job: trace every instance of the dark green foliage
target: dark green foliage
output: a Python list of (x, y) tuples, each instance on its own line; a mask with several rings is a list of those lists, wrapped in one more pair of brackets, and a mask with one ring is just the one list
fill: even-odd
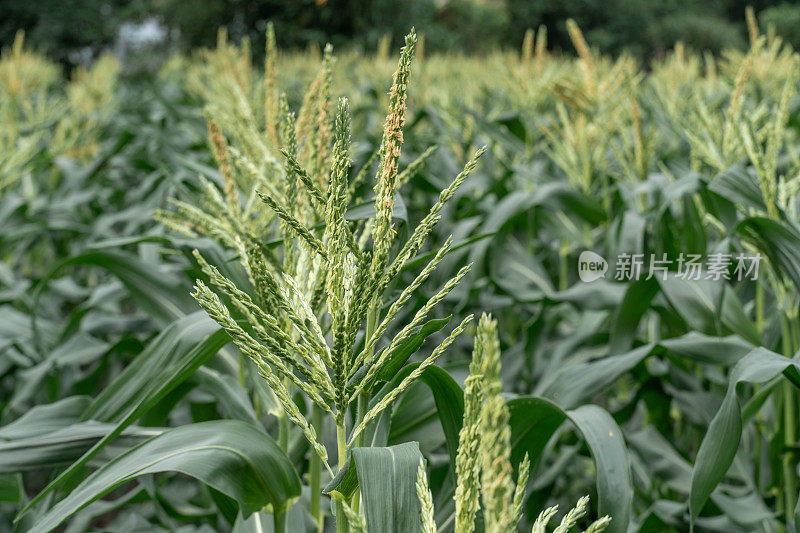
[(759, 17), (765, 25), (774, 27), (777, 34), (783, 38), (795, 48), (800, 47), (800, 6), (786, 2), (781, 3), (781, 4), (765, 9), (759, 13)]
[[(499, 46), (517, 50), (527, 29), (547, 25), (551, 44), (563, 50), (572, 50), (563, 21), (571, 17), (582, 27), (590, 42), (604, 52), (617, 53), (626, 50), (643, 59), (661, 55), (679, 40), (696, 49), (720, 51), (723, 47), (745, 43), (744, 8), (752, 4), (765, 24), (774, 24), (778, 33), (796, 45), (800, 42), (797, 30), (800, 13), (792, 4), (771, 0), (761, 2), (681, 0), (654, 2), (647, 0), (496, 0), (488, 1), (466, 0), (380, 0), (365, 2), (350, 0), (267, 0), (256, 2), (236, 0), (214, 0), (199, 2), (140, 0), (132, 2), (89, 0), (28, 2), (17, 0), (5, 0), (0, 21), (0, 43), (9, 43), (18, 29), (26, 29), (31, 43), (61, 61), (74, 64), (96, 55), (99, 50), (113, 46), (120, 26), (127, 22), (139, 22), (153, 18), (173, 30), (169, 39), (183, 50), (215, 44), (217, 27), (226, 26), (231, 40), (252, 39), (255, 57), (263, 57), (264, 28), (269, 20), (276, 25), (279, 46), (303, 48), (311, 43), (321, 48), (328, 41), (338, 48), (349, 47), (372, 51), (386, 34), (391, 35), (393, 45), (399, 45), (408, 28), (414, 26), (426, 36), (426, 50), (431, 51), (485, 52)], [(162, 53), (163, 46), (145, 48), (144, 56)]]

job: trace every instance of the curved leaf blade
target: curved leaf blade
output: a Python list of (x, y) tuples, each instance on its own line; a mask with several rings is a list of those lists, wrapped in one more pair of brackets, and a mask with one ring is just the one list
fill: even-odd
[(727, 391), (721, 406), (712, 420), (699, 448), (692, 472), (689, 506), (691, 524), (695, 521), (713, 491), (726, 474), (735, 457), (741, 440), (743, 420), (738, 390), (741, 384), (754, 384), (767, 382), (783, 374), (796, 386), (800, 386), (800, 364), (795, 360), (789, 359), (759, 346), (739, 361), (732, 371)]
[(73, 464), (59, 475), (21, 510), (17, 519), (28, 511), (46, 495), (70, 477), (93, 456), (184, 380), (231, 339), (210, 319), (199, 311), (175, 322), (162, 331), (134, 361), (91, 403), (82, 416), (82, 420), (92, 419), (104, 422), (115, 422), (116, 426)]
[(508, 402), (512, 440), (512, 462), (519, 462), (527, 452), (532, 463), (536, 463), (553, 434), (568, 418), (582, 434), (593, 456), (596, 468), (599, 512), (611, 516), (613, 520), (607, 531), (618, 533), (627, 532), (631, 514), (633, 495), (632, 480), (627, 449), (620, 428), (607, 411), (597, 406), (587, 405), (568, 412), (547, 399), (535, 397), (518, 397)]
[(268, 435), (248, 424), (239, 421), (221, 420), (180, 427), (153, 438), (114, 459), (96, 471), (35, 523), (32, 532), (45, 533), (53, 529), (84, 507), (120, 485), (144, 475), (165, 472), (179, 472), (197, 479), (234, 499), (239, 503), (245, 517), (271, 503), (275, 508), (283, 508), (300, 495), (301, 487), (299, 478), (288, 458)]

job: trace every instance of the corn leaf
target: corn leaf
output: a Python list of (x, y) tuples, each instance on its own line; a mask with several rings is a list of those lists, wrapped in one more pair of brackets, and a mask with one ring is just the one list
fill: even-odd
[(84, 507), (120, 485), (144, 475), (165, 472), (177, 472), (196, 478), (237, 501), (245, 517), (269, 504), (281, 510), (300, 495), (301, 487), (299, 478), (288, 458), (268, 435), (252, 426), (239, 421), (220, 420), (179, 427), (149, 440), (119, 456), (96, 471), (45, 514), (34, 525), (30, 533), (45, 533), (53, 529)]
[(588, 405), (567, 411), (546, 399), (534, 397), (519, 397), (508, 402), (510, 417), (512, 452), (511, 458), (512, 464), (518, 464), (527, 452), (534, 466), (554, 432), (568, 418), (582, 434), (593, 456), (597, 475), (597, 485), (600, 515), (607, 514), (614, 517), (608, 531), (616, 533), (626, 533), (631, 514), (633, 494), (632, 481), (627, 449), (620, 428), (608, 412), (597, 406)]
[(352, 497), (356, 489), (360, 488), (368, 530), (390, 533), (412, 533), (420, 530), (420, 506), (416, 491), (416, 482), (417, 470), (422, 456), (416, 442), (410, 442), (388, 447), (353, 448), (346, 464), (326, 488), (325, 492), (329, 494), (340, 494), (347, 498)]
[(766, 383), (782, 374), (800, 389), (800, 363), (797, 358), (789, 359), (759, 346), (754, 349), (735, 366), (731, 373), (726, 394), (700, 445), (692, 472), (691, 489), (689, 506), (692, 524), (696, 519), (714, 489), (724, 477), (737, 453), (742, 434), (742, 409), (739, 398), (740, 385)]
[(46, 495), (75, 473), (80, 467), (179, 384), (185, 380), (201, 365), (231, 339), (211, 320), (197, 312), (173, 323), (151, 342), (145, 350), (91, 403), (82, 416), (82, 420), (93, 420), (116, 423), (114, 429), (110, 431), (90, 449), (39, 493), (17, 516), (23, 515)]

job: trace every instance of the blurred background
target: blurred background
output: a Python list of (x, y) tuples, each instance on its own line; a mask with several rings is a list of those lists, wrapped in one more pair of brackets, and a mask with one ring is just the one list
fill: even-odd
[(26, 30), (26, 43), (66, 65), (85, 64), (112, 47), (122, 56), (137, 51), (177, 52), (214, 44), (218, 27), (225, 26), (233, 42), (249, 35), (256, 55), (263, 49), (264, 31), (267, 21), (274, 21), (280, 48), (299, 48), (331, 42), (335, 47), (374, 50), (385, 35), (390, 35), (395, 46), (413, 24), (425, 35), (427, 51), (482, 53), (501, 47), (518, 48), (526, 30), (544, 24), (548, 27), (550, 47), (572, 51), (564, 20), (574, 18), (590, 42), (602, 52), (616, 54), (624, 49), (645, 62), (662, 56), (677, 40), (692, 48), (718, 51), (727, 46), (744, 45), (747, 37), (743, 13), (747, 4), (751, 4), (764, 27), (772, 26), (777, 34), (796, 47), (800, 42), (800, 5), (777, 1), (719, 0), (351, 0), (206, 0), (199, 2), (184, 0), (1, 0), (0, 5), (0, 42), (10, 43), (18, 29)]

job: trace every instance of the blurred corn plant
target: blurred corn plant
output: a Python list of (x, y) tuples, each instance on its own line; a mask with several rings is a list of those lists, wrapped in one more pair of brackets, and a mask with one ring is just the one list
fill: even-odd
[(52, 143), (52, 147), (67, 156), (86, 163), (96, 156), (99, 149), (99, 139), (97, 133), (102, 125), (108, 121), (115, 109), (116, 87), (120, 66), (117, 60), (112, 55), (102, 55), (89, 69), (82, 67), (75, 72), (66, 88), (67, 105), (69, 110), (56, 126)]
[(102, 134), (119, 102), (116, 95), (119, 66), (116, 60), (106, 55), (90, 69), (78, 69), (68, 81), (63, 78), (60, 66), (26, 47), (23, 32), (18, 32), (12, 45), (3, 49), (0, 58), (0, 120), (3, 124), (0, 134), (0, 222), (5, 229), (0, 239), (0, 256), (13, 270), (2, 285), (14, 285), (14, 277), (40, 273), (50, 267), (54, 250), (63, 250), (61, 236), (83, 227), (74, 216), (74, 205), (67, 207), (76, 184), (73, 178), (100, 157)]
[(600, 192), (607, 207), (610, 203), (608, 178), (605, 162), (611, 147), (611, 141), (622, 126), (625, 112), (632, 112), (622, 107), (628, 87), (636, 84), (638, 78), (633, 61), (624, 56), (609, 66), (592, 52), (576, 23), (570, 19), (567, 24), (573, 43), (579, 55), (577, 62), (580, 79), (562, 78), (553, 88), (560, 101), (556, 103), (556, 115), (552, 120), (552, 125), (542, 130), (548, 141), (548, 154), (566, 175), (572, 185), (587, 193)]
[[(770, 531), (794, 528), (797, 497), (796, 475), (797, 403), (796, 353), (797, 278), (795, 262), (798, 241), (796, 210), (796, 55), (772, 35), (762, 36), (752, 18), (750, 50), (723, 54), (723, 59), (697, 55), (679, 45), (663, 63), (655, 63), (653, 73), (621, 96), (631, 116), (620, 121), (631, 128), (612, 143), (617, 165), (589, 164), (591, 171), (609, 171), (629, 179), (609, 189), (605, 206), (595, 196), (561, 192), (550, 196), (518, 193), (501, 203), (491, 224), (508, 227), (503, 244), (486, 245), (487, 252), (506, 260), (494, 267), (494, 279), (518, 306), (530, 305), (534, 334), (519, 341), (520, 350), (535, 354), (526, 366), (533, 373), (526, 386), (566, 407), (585, 400), (619, 378), (618, 397), (601, 401), (611, 409), (630, 414), (626, 436), (632, 445), (634, 469), (641, 471), (640, 485), (653, 492), (640, 527), (726, 529)], [(626, 281), (617, 264), (613, 283), (578, 281), (562, 266), (577, 259), (553, 244), (566, 233), (568, 241), (612, 259), (622, 252), (641, 253), (647, 262), (670, 257), (672, 265), (662, 277), (653, 267)], [(756, 279), (737, 278), (733, 263), (722, 279), (705, 270), (697, 281), (689, 280), (678, 258), (690, 253), (706, 259), (760, 253), (762, 269)], [(685, 481), (658, 488), (654, 482), (667, 470), (648, 463), (655, 457), (647, 447), (658, 446), (660, 456), (678, 449), (690, 459), (669, 462), (687, 473)], [(671, 490), (678, 490), (690, 508), (686, 520), (658, 509)], [(691, 412), (699, 397), (720, 399), (703, 414)], [(592, 384), (587, 395), (570, 393), (577, 383)], [(756, 509), (775, 509), (776, 515), (757, 519)], [(646, 399), (655, 385), (666, 400)], [(711, 351), (724, 346), (729, 359)], [(747, 505), (748, 512), (736, 516), (737, 506)], [(549, 142), (571, 142), (556, 134)], [(612, 367), (618, 368), (605, 377), (599, 375)]]
[(43, 56), (24, 48), (24, 32), (18, 32), (12, 46), (3, 50), (0, 59), (0, 119), (3, 125), (0, 141), (2, 152), (0, 156), (0, 190), (21, 179), (27, 179), (26, 188), (30, 196), (41, 185), (53, 187), (53, 183), (35, 184), (30, 181), (31, 168), (42, 151), (47, 153), (49, 161), (62, 155), (86, 162), (97, 153), (98, 126), (106, 121), (114, 108), (115, 86), (119, 69), (117, 61), (110, 56), (104, 56), (90, 70), (79, 69), (62, 92), (60, 67)]
[(2, 99), (0, 103), (0, 116), (4, 125), (0, 139), (3, 148), (0, 163), (0, 190), (23, 175), (26, 167), (37, 153), (39, 140), (46, 133), (46, 129), (36, 126), (45, 123), (58, 113), (58, 105), (48, 93), (60, 76), (56, 65), (24, 48), (24, 34), (19, 31), (11, 48), (3, 50), (0, 60), (0, 83)]

